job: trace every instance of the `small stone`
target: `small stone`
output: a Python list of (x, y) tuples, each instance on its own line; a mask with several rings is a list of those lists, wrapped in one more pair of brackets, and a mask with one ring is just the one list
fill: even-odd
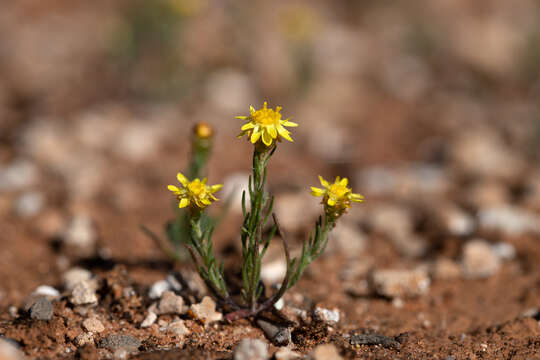
[(281, 297), (274, 305), (274, 309), (275, 307), (278, 311), (279, 310), (283, 309), (284, 303), (283, 297), (282, 299)]
[(13, 191), (27, 187), (28, 187), (36, 183), (38, 175), (38, 169), (32, 162), (23, 159), (19, 159), (6, 166), (0, 166), (0, 191)]
[(343, 359), (339, 353), (336, 347), (332, 344), (324, 344), (316, 346), (314, 350), (309, 354), (309, 358), (313, 360), (341, 360)]
[(149, 311), (148, 314), (141, 324), (141, 328), (145, 328), (149, 327), (153, 324), (154, 324), (157, 319), (157, 314), (156, 314), (153, 312)]
[(301, 355), (287, 347), (283, 347), (278, 349), (274, 355), (275, 359), (278, 360), (293, 360), (300, 359)]
[(92, 273), (85, 269), (76, 267), (71, 269), (70, 269), (64, 273), (62, 277), (64, 286), (66, 290), (71, 291), (74, 289), (77, 284), (81, 282), (85, 282), (89, 281), (92, 277)]
[(216, 305), (213, 299), (207, 296), (205, 296), (199, 304), (195, 304), (191, 305), (190, 311), (196, 319), (201, 320), (203, 323), (208, 324), (213, 322), (222, 320), (223, 316), (221, 313), (216, 311)]
[(11, 317), (13, 318), (17, 318), (18, 316), (18, 308), (15, 306), (10, 306), (8, 310)]
[(368, 218), (369, 223), (373, 227), (375, 231), (379, 232), (386, 236), (392, 243), (398, 252), (403, 255), (409, 257), (418, 257), (424, 254), (427, 249), (427, 245), (424, 239), (413, 232), (414, 225), (413, 214), (405, 207), (394, 205), (381, 205), (372, 209)]
[(516, 251), (515, 247), (511, 244), (503, 242), (500, 242), (492, 245), (492, 249), (495, 254), (499, 259), (504, 260), (512, 260), (514, 259), (516, 255)]
[(291, 338), (291, 334), (290, 330), (286, 327), (278, 325), (268, 321), (262, 319), (258, 319), (257, 323), (262, 330), (263, 330), (269, 340), (270, 339), (272, 343), (278, 346), (285, 346), (289, 344), (292, 340)]
[(99, 347), (103, 348), (107, 348), (111, 350), (126, 349), (124, 350), (132, 351), (136, 350), (141, 346), (141, 342), (136, 338), (132, 336), (128, 335), (120, 334), (112, 334), (104, 338), (99, 341)]
[(128, 358), (129, 354), (129, 353), (126, 349), (122, 348), (117, 350), (116, 350), (113, 355), (113, 358), (119, 360), (124, 360)]
[(97, 318), (93, 317), (94, 318), (88, 318), (83, 321), (83, 328), (90, 332), (97, 333), (99, 333), (105, 330), (104, 326)]
[(422, 295), (428, 292), (430, 284), (430, 280), (425, 271), (421, 270), (375, 270), (372, 274), (371, 279), (371, 283), (374, 289), (377, 294), (391, 298), (399, 297), (401, 298), (414, 297)]
[(63, 234), (63, 238), (67, 246), (72, 247), (77, 253), (77, 254), (82, 256), (87, 255), (92, 255), (95, 249), (95, 244), (97, 239), (97, 235), (94, 224), (91, 218), (85, 215), (76, 215), (69, 223)]
[(53, 313), (53, 306), (51, 302), (45, 297), (40, 297), (31, 305), (30, 310), (30, 318), (37, 320), (51, 320)]
[(258, 339), (242, 339), (239, 343), (234, 351), (233, 360), (268, 360), (268, 345), (264, 342)]
[(452, 158), (457, 167), (468, 174), (482, 178), (488, 178), (513, 179), (520, 174), (526, 165), (523, 159), (509, 147), (499, 135), (489, 129), (482, 129), (480, 130), (462, 132), (461, 136), (456, 141), (452, 149)]
[(91, 333), (84, 332), (80, 334), (75, 338), (74, 342), (76, 346), (81, 347), (87, 344), (92, 343), (94, 342), (94, 338), (92, 333)]
[(478, 216), (481, 229), (488, 231), (497, 231), (510, 236), (519, 236), (526, 233), (540, 233), (540, 218), (534, 213), (511, 206), (504, 205), (504, 206), (493, 207), (480, 210)]
[(184, 299), (180, 296), (171, 291), (165, 291), (162, 296), (160, 300), (156, 310), (156, 314), (160, 315), (161, 314), (181, 314), (185, 312), (184, 305)]
[(0, 338), (0, 359), (5, 360), (21, 360), (25, 359), (25, 358), (24, 354), (20, 351), (15, 342), (10, 341), (3, 338)]
[(178, 292), (182, 290), (182, 285), (175, 275), (175, 273), (171, 273), (167, 276), (166, 280), (169, 285), (170, 289), (175, 291)]
[(328, 245), (326, 252), (337, 251), (349, 259), (355, 259), (364, 251), (367, 245), (367, 240), (366, 236), (355, 223), (348, 221), (343, 221), (330, 233)]
[(39, 285), (32, 293), (32, 295), (44, 296), (50, 300), (56, 299), (60, 297), (60, 295), (59, 291), (52, 287), (47, 285)]
[(74, 305), (82, 305), (97, 304), (98, 300), (95, 290), (92, 285), (88, 281), (84, 281), (78, 283), (74, 288), (71, 295), (70, 300)]
[(45, 203), (45, 199), (42, 193), (35, 191), (30, 191), (23, 194), (16, 199), (15, 204), (15, 212), (21, 217), (25, 218), (29, 218), (35, 216), (39, 214), (43, 208)]
[(167, 331), (176, 335), (181, 336), (187, 335), (190, 332), (185, 325), (185, 322), (182, 320), (177, 320), (172, 322), (167, 325)]
[(354, 346), (363, 345), (380, 345), (384, 347), (389, 348), (397, 349), (400, 347), (400, 343), (394, 338), (388, 337), (384, 335), (378, 334), (355, 334), (350, 337), (350, 344)]
[(444, 258), (438, 258), (433, 264), (431, 269), (432, 275), (435, 279), (453, 279), (461, 277), (462, 271), (459, 265), (454, 261), (450, 259)]
[(444, 206), (437, 206), (436, 209), (437, 217), (440, 224), (450, 234), (456, 236), (465, 236), (471, 234), (475, 229), (475, 223), (472, 217), (459, 208), (455, 206), (449, 205)]
[(483, 240), (477, 240), (472, 240), (465, 244), (463, 251), (463, 270), (466, 277), (471, 278), (485, 278), (495, 274), (499, 269), (501, 265), (501, 262), (499, 258), (494, 252), (490, 244)]
[(156, 282), (150, 287), (150, 289), (148, 294), (151, 300), (152, 299), (156, 299), (161, 298), (161, 297), (165, 291), (171, 290), (170, 283), (166, 280), (161, 280)]
[(338, 323), (340, 319), (340, 313), (338, 309), (329, 310), (329, 309), (324, 308), (320, 307), (316, 307), (314, 311), (314, 315), (316, 319), (325, 323), (329, 325), (334, 325)]

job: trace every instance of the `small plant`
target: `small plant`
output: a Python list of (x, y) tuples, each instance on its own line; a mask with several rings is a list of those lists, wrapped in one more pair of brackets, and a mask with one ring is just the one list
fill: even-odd
[[(206, 208), (218, 199), (214, 195), (223, 185), (208, 185), (206, 178), (201, 179), (195, 175), (191, 180), (179, 172), (177, 176), (180, 186), (169, 185), (168, 189), (176, 196), (179, 208), (186, 208), (190, 235), (186, 245), (201, 276), (214, 296), (229, 311), (225, 318), (231, 321), (240, 318), (255, 316), (262, 311), (270, 308), (292, 287), (297, 283), (307, 266), (323, 253), (328, 241), (328, 235), (338, 220), (354, 202), (364, 201), (361, 195), (352, 193), (346, 178), (337, 177), (333, 184), (318, 176), (323, 188), (311, 187), (311, 195), (322, 198), (324, 213), (319, 217), (311, 234), (304, 243), (299, 257), (291, 259), (287, 241), (276, 216), (272, 213), (274, 198), (265, 191), (268, 163), (282, 139), (293, 141), (287, 128), (299, 126), (288, 119), (282, 119), (281, 107), (268, 108), (266, 101), (261, 109), (256, 110), (251, 106), (249, 116), (237, 116), (237, 118), (248, 121), (241, 127), (239, 138), (246, 136), (254, 146), (252, 175), (250, 176), (248, 193), (244, 192), (242, 196), (243, 223), (241, 229), (242, 255), (242, 281), (241, 300), (237, 301), (230, 295), (225, 277), (223, 263), (218, 263), (213, 253), (212, 235), (215, 224), (206, 214)], [(279, 289), (270, 297), (265, 296), (265, 286), (260, 278), (262, 260), (270, 243), (276, 234), (281, 235), (287, 266), (287, 271)], [(271, 220), (272, 224), (268, 233), (263, 231)]]

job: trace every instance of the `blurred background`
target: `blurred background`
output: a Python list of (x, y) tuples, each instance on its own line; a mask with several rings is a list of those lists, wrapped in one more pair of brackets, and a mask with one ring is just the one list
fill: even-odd
[[(511, 1), (426, 0), (399, 2), (382, 0), (350, 1), (128, 0), (122, 1), (22, 0), (4, 2), (0, 14), (0, 264), (0, 304), (18, 300), (41, 283), (57, 283), (59, 274), (73, 264), (75, 258), (97, 250), (102, 258), (120, 258), (130, 262), (162, 258), (162, 254), (138, 229), (144, 223), (159, 233), (164, 222), (172, 216), (171, 197), (166, 187), (187, 164), (190, 130), (197, 121), (206, 121), (216, 129), (215, 152), (209, 171), (210, 183), (241, 184), (250, 168), (251, 144), (235, 138), (242, 122), (233, 116), (247, 114), (249, 105), (259, 108), (264, 100), (284, 107), (282, 113), (301, 125), (292, 133), (296, 143), (281, 144), (271, 166), (271, 186), (282, 200), (278, 208), (289, 232), (304, 230), (320, 210), (314, 200), (314, 213), (305, 212), (307, 187), (317, 183), (317, 175), (350, 177), (354, 191), (364, 194), (369, 201), (349, 217), (356, 226), (381, 235), (406, 260), (434, 255), (461, 258), (460, 241), (444, 242), (447, 238), (468, 240), (484, 230), (496, 233), (488, 242), (502, 239), (519, 247), (515, 235), (538, 232), (537, 212), (540, 208), (540, 173), (537, 163), (540, 146), (540, 4), (533, 0)], [(237, 221), (232, 219), (231, 234), (235, 234)], [(76, 247), (75, 255), (63, 250)]]

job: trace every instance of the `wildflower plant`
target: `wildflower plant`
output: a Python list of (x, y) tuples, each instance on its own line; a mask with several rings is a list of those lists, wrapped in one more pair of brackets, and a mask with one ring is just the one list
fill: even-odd
[[(191, 236), (190, 214), (189, 216), (187, 208), (191, 200), (201, 201), (196, 198), (187, 196), (196, 192), (198, 185), (203, 191), (202, 182), (206, 183), (205, 179), (188, 184), (187, 178), (197, 179), (205, 175), (208, 161), (212, 151), (214, 131), (211, 125), (203, 121), (196, 124), (191, 133), (191, 147), (190, 158), (187, 170), (187, 176), (180, 173), (176, 176), (182, 187), (171, 185), (168, 187), (177, 197), (178, 203), (174, 205), (175, 209), (175, 218), (168, 222), (166, 229), (166, 233), (167, 241), (162, 238), (144, 226), (141, 227), (144, 233), (150, 237), (160, 248), (165, 254), (173, 260), (181, 262), (186, 261), (190, 256), (186, 249), (185, 245), (189, 243)], [(216, 225), (224, 216), (228, 209), (230, 199), (226, 199), (226, 205), (222, 213), (217, 217), (207, 217), (206, 221), (214, 222)], [(213, 186), (210, 191), (206, 191), (205, 205), (209, 205), (211, 201), (216, 201), (215, 197), (212, 194), (219, 189)]]
[[(291, 258), (288, 243), (273, 211), (274, 197), (265, 191), (268, 163), (283, 139), (293, 142), (290, 131), (285, 127), (295, 127), (299, 125), (287, 119), (282, 119), (281, 107), (271, 108), (264, 102), (263, 107), (257, 110), (251, 106), (249, 115), (236, 117), (247, 122), (241, 126), (239, 138), (246, 137), (253, 145), (252, 173), (249, 179), (248, 191), (242, 194), (242, 204), (243, 220), (241, 230), (242, 256), (242, 280), (241, 299), (234, 299), (227, 286), (223, 263), (218, 263), (213, 252), (212, 235), (215, 224), (206, 214), (206, 209), (214, 202), (218, 200), (213, 194), (220, 190), (222, 185), (208, 185), (206, 178), (201, 179), (194, 176), (189, 178), (180, 173), (176, 176), (180, 186), (169, 184), (168, 189), (176, 196), (179, 208), (187, 209), (186, 215), (189, 223), (189, 240), (185, 242), (201, 276), (210, 290), (227, 312), (226, 319), (230, 321), (241, 318), (257, 316), (260, 312), (269, 309), (292, 287), (297, 283), (307, 266), (323, 253), (327, 245), (329, 232), (336, 226), (336, 222), (350, 207), (352, 202), (361, 202), (364, 198), (359, 194), (355, 194), (348, 186), (348, 179), (339, 177), (331, 184), (319, 176), (320, 182), (323, 188), (311, 187), (311, 194), (322, 198), (323, 213), (318, 219), (310, 236), (303, 244), (301, 254), (296, 258)], [(268, 298), (265, 294), (265, 286), (260, 277), (263, 257), (275, 235), (281, 235), (287, 267), (285, 276), (278, 290)], [(264, 231), (271, 222), (270, 231)]]

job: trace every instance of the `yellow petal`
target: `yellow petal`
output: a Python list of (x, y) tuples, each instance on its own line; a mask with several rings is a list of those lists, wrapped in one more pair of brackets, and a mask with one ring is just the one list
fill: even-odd
[(248, 118), (248, 116), (235, 116), (236, 119), (240, 119), (244, 120)]
[(250, 105), (249, 109), (250, 107), (250, 113), (252, 113), (256, 112), (256, 111), (253, 106)]
[(167, 189), (168, 187), (168, 191), (169, 190), (176, 193), (177, 192), (181, 191), (180, 190), (179, 188), (173, 185), (168, 185)]
[(279, 126), (277, 130), (278, 130), (279, 135), (289, 141), (293, 142), (293, 140), (290, 136), (288, 131), (284, 128), (281, 126)]
[(298, 125), (299, 124), (286, 120), (284, 120), (281, 124), (285, 126), (292, 127), (297, 127)]
[(200, 200), (204, 205), (210, 205), (211, 203), (211, 201), (206, 198), (204, 198)]
[(178, 173), (177, 176), (178, 181), (185, 187), (189, 182), (187, 178), (181, 173)]
[(261, 136), (261, 132), (253, 132), (251, 135), (251, 142), (254, 144), (258, 141)]
[(266, 128), (268, 129), (267, 130), (271, 137), (275, 139), (277, 136), (277, 131), (275, 127), (276, 126), (270, 126)]
[(189, 205), (190, 201), (188, 199), (184, 198), (180, 200), (179, 204), (179, 208), (183, 208)]
[(352, 201), (359, 202), (363, 202), (364, 197), (363, 196), (359, 194), (352, 193), (349, 195), (349, 199)]
[(348, 180), (347, 178), (343, 178), (342, 180), (341, 178), (340, 184), (343, 186), (347, 186), (348, 184)]
[(319, 175), (318, 177), (321, 184), (323, 186), (326, 188), (328, 188), (330, 186), (328, 182), (329, 181), (327, 181), (322, 178), (323, 177)]
[(219, 190), (223, 187), (223, 184), (218, 184), (210, 186), (210, 192), (213, 193), (218, 191)]
[(203, 178), (202, 183), (204, 185), (206, 185), (207, 181), (207, 178)]
[(336, 205), (336, 201), (334, 199), (330, 198), (329, 198), (327, 202), (328, 205), (330, 206), (334, 206)]
[(253, 128), (256, 126), (251, 122), (244, 124), (241, 128), (242, 131), (245, 131)]
[(266, 131), (264, 131), (262, 135), (262, 138), (263, 142), (266, 146), (270, 146), (272, 142), (272, 138), (270, 134)]
[(314, 196), (323, 196), (325, 194), (325, 190), (315, 187), (311, 187), (311, 194)]

